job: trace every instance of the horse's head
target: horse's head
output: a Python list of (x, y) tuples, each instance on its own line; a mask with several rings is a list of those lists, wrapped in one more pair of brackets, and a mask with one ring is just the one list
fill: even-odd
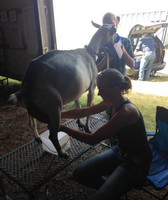
[(100, 30), (97, 31), (100, 32), (100, 33), (102, 37), (101, 45), (103, 45), (101, 46), (105, 45), (110, 42), (114, 42), (115, 35), (116, 33), (116, 29), (114, 25), (110, 24), (106, 24), (100, 25), (92, 21), (91, 20), (92, 25)]
[(88, 46), (87, 46), (89, 50), (89, 52), (92, 52), (92, 55), (97, 55), (99, 51), (100, 48), (104, 47), (109, 43), (113, 42), (114, 40), (114, 38), (116, 34), (116, 28), (111, 24), (107, 24), (99, 25), (93, 22), (92, 23), (97, 29), (98, 27), (98, 29), (94, 35), (93, 36)]

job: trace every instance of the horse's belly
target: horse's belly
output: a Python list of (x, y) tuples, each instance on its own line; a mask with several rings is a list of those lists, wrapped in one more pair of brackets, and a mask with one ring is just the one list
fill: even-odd
[(81, 78), (80, 82), (76, 82), (75, 84), (75, 82), (69, 85), (65, 91), (63, 91), (61, 95), (63, 104), (66, 104), (75, 100), (79, 98), (89, 89), (90, 85), (90, 81), (85, 80), (81, 80), (83, 79)]

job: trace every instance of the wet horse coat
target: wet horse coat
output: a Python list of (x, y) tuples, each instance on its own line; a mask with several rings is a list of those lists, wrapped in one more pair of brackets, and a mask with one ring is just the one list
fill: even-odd
[[(95, 86), (96, 88), (97, 67), (94, 59), (99, 50), (100, 46), (108, 41), (115, 32), (115, 28), (111, 25), (102, 25), (94, 35), (91, 40), (88, 47), (79, 49), (63, 51), (59, 50), (54, 50), (47, 53), (35, 59), (31, 62), (29, 67), (26, 73), (24, 80), (22, 84), (22, 89), (18, 93), (10, 95), (10, 101), (16, 99), (17, 95), (22, 95), (27, 109), (30, 116), (40, 121), (48, 124), (49, 131), (50, 133), (49, 138), (52, 142), (58, 152), (60, 157), (67, 157), (66, 153), (62, 151), (57, 137), (57, 132), (58, 134), (61, 119), (61, 115), (62, 105), (69, 103), (69, 102), (77, 100), (84, 92), (89, 91), (88, 96), (88, 104), (91, 104), (93, 97)], [(37, 129), (33, 131), (37, 134)]]

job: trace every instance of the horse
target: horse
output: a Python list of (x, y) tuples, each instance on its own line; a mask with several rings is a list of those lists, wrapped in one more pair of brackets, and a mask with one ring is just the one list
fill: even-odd
[(36, 123), (36, 119), (41, 122), (48, 124), (49, 134), (49, 138), (53, 144), (57, 151), (60, 157), (67, 158), (68, 154), (62, 150), (57, 137), (61, 120), (61, 116), (62, 106), (70, 102), (78, 100), (82, 94), (88, 91), (88, 106), (92, 103), (94, 94), (94, 90), (96, 86), (96, 79), (98, 72), (95, 60), (101, 46), (106, 44), (111, 39), (113, 35), (116, 31), (115, 27), (109, 24), (104, 25), (100, 26), (91, 39), (89, 44), (83, 48), (80, 48), (72, 50), (52, 50), (32, 60), (25, 74), (20, 91), (10, 95), (8, 102), (16, 104), (18, 96), (22, 96), (27, 110), (31, 120), (31, 126), (35, 134), (39, 136)]

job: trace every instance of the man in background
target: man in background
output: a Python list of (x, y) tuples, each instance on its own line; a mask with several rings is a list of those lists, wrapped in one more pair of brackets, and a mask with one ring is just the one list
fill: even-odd
[(150, 75), (153, 67), (153, 65), (156, 57), (155, 44), (154, 40), (150, 35), (146, 34), (145, 33), (139, 41), (135, 49), (134, 54), (135, 56), (139, 56), (142, 55), (142, 57), (140, 61), (139, 75), (138, 80), (141, 81), (146, 81), (150, 79)]
[[(104, 70), (102, 69), (111, 68), (116, 69), (122, 73), (124, 75), (126, 75), (126, 65), (130, 67), (131, 68), (133, 68), (135, 64), (133, 57), (134, 57), (133, 53), (133, 49), (131, 41), (129, 38), (121, 37), (117, 32), (114, 39), (114, 41), (107, 42), (107, 44), (102, 51), (99, 58), (97, 64), (99, 72), (100, 71)], [(104, 25), (105, 24), (111, 24), (116, 28), (116, 32), (120, 21), (120, 17), (111, 12), (107, 12), (103, 17), (102, 21)], [(107, 56), (109, 56), (109, 59), (107, 59)]]

